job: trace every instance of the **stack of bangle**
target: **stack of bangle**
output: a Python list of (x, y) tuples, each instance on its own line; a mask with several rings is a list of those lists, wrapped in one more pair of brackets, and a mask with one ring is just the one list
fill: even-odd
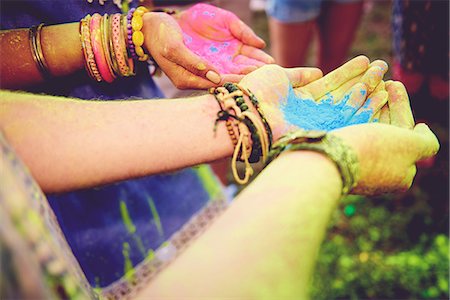
[(134, 66), (134, 60), (145, 61), (150, 57), (143, 51), (144, 36), (141, 30), (143, 26), (143, 16), (148, 10), (144, 7), (138, 7), (137, 9), (133, 9), (125, 15), (119, 14), (110, 15), (106, 14), (102, 16), (100, 14), (88, 15), (80, 21), (80, 36), (85, 62), (85, 67), (90, 77), (94, 80), (98, 82), (104, 81), (110, 83), (119, 77), (126, 77), (135, 75)]
[[(214, 88), (210, 89), (210, 93), (214, 95), (219, 105), (220, 109), (216, 123), (220, 121), (225, 121), (227, 129), (235, 149), (233, 155), (231, 164), (233, 176), (237, 183), (242, 184), (247, 183), (253, 173), (253, 170), (250, 164), (262, 160), (266, 162), (272, 141), (272, 131), (262, 111), (256, 98), (250, 91), (243, 87), (232, 83), (225, 83), (223, 87)], [(245, 166), (245, 174), (242, 179), (237, 172), (237, 160), (244, 162)], [(250, 98), (255, 109), (258, 113), (259, 117), (249, 109), (248, 105), (243, 96)]]

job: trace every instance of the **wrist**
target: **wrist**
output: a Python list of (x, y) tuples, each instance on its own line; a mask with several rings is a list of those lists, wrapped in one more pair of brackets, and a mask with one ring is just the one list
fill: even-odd
[(84, 58), (79, 33), (79, 23), (69, 23), (71, 24), (66, 24), (50, 26), (44, 26), (42, 29), (40, 42), (42, 46), (42, 50), (48, 65), (49, 72), (54, 76), (64, 76), (69, 75), (84, 68)]
[(143, 24), (142, 31), (144, 35), (144, 47), (146, 52), (150, 54), (151, 57), (154, 57), (154, 53), (152, 53), (151, 45), (152, 43), (152, 39), (155, 35), (155, 34), (153, 30), (157, 29), (156, 27), (157, 25), (155, 21), (155, 17), (157, 17), (160, 12), (147, 12), (142, 16)]
[(272, 184), (287, 190), (296, 191), (303, 196), (308, 193), (314, 193), (318, 190), (329, 195), (331, 200), (340, 198), (343, 186), (341, 176), (335, 163), (324, 154), (318, 152), (307, 150), (301, 150), (299, 151), (292, 151), (283, 153), (262, 171), (261, 176), (266, 173), (270, 174)]

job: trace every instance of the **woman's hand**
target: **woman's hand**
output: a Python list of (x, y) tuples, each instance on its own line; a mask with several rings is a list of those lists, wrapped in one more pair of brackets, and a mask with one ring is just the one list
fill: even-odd
[[(266, 63), (273, 63), (273, 59), (259, 48), (265, 47), (265, 42), (255, 35), (251, 29), (230, 12), (205, 4), (198, 4), (176, 17), (163, 13), (152, 12), (144, 14), (143, 19), (144, 46), (165, 73), (178, 89), (205, 89), (228, 82), (239, 82), (245, 74), (252, 71)], [(217, 47), (217, 52), (213, 51), (211, 47)], [(231, 54), (232, 60), (226, 60)]]
[[(369, 60), (363, 55), (350, 61), (334, 71), (321, 78), (321, 70), (314, 68), (302, 68), (284, 69), (278, 66), (272, 65), (265, 66), (246, 76), (240, 83), (252, 91), (259, 100), (273, 131), (275, 139), (287, 132), (301, 128), (306, 129), (329, 130), (356, 123), (365, 123), (371, 121), (373, 116), (383, 105), (387, 100), (387, 96), (375, 89), (382, 81), (383, 76), (387, 69), (387, 64), (379, 60), (369, 65)], [(364, 105), (368, 93), (372, 93), (372, 100)]]
[(181, 29), (175, 19), (171, 16), (165, 13), (152, 12), (144, 14), (143, 18), (144, 24), (142, 30), (144, 34), (144, 46), (165, 73), (171, 80), (176, 87), (180, 89), (204, 89), (218, 85), (224, 80), (236, 82), (242, 77), (240, 76), (235, 77), (231, 76), (222, 78), (217, 69), (205, 59), (195, 54), (185, 46)]
[(412, 184), (416, 171), (415, 162), (430, 157), (436, 154), (439, 148), (439, 143), (436, 137), (425, 123), (415, 125), (406, 90), (402, 83), (389, 81), (385, 83), (385, 88), (388, 94), (388, 104), (381, 109), (380, 124), (364, 124), (347, 127), (335, 130), (333, 134), (338, 135), (354, 148), (359, 158), (360, 172), (360, 178), (352, 193), (371, 195), (386, 192), (402, 191), (408, 189)]
[(203, 4), (197, 4), (187, 10), (176, 16), (178, 22), (183, 32), (184, 41), (188, 48), (196, 54), (210, 62), (220, 73), (227, 74), (246, 74), (266, 64), (274, 63), (273, 58), (261, 50), (259, 50), (265, 47), (265, 42), (260, 38), (234, 14), (230, 12), (211, 5)]

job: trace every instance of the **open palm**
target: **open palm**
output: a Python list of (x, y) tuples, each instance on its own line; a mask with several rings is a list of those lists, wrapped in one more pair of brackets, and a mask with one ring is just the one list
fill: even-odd
[(385, 90), (378, 87), (383, 84), (382, 79), (387, 67), (384, 62), (378, 61), (369, 64), (369, 60), (363, 55), (352, 60), (321, 78), (320, 70), (312, 68), (300, 68), (286, 69), (273, 65), (266, 66), (246, 76), (240, 84), (251, 90), (261, 102), (261, 107), (265, 113), (274, 132), (275, 139), (286, 132), (299, 129), (316, 130), (330, 130), (354, 124), (378, 121), (375, 117), (387, 100), (387, 94)]
[(265, 64), (274, 62), (273, 58), (261, 50), (265, 45), (264, 41), (260, 38), (234, 14), (228, 11), (206, 4), (197, 4), (187, 10), (182, 12), (176, 18), (183, 32), (183, 37), (185, 45), (192, 51), (212, 64), (221, 74), (246, 74)]

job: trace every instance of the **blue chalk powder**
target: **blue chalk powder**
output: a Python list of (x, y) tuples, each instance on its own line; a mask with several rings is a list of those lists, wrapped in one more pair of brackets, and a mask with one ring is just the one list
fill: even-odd
[[(370, 98), (365, 104), (361, 112), (356, 113), (359, 108), (347, 104), (351, 94), (346, 94), (340, 102), (334, 104), (333, 97), (329, 94), (327, 94), (329, 97), (319, 103), (310, 98), (302, 98), (296, 95), (291, 85), (289, 89), (286, 103), (281, 106), (281, 109), (287, 122), (300, 128), (307, 130), (320, 130), (329, 131), (346, 126), (365, 123), (368, 123), (373, 114), (373, 110), (367, 108), (370, 102)], [(377, 122), (377, 118), (372, 121)]]

